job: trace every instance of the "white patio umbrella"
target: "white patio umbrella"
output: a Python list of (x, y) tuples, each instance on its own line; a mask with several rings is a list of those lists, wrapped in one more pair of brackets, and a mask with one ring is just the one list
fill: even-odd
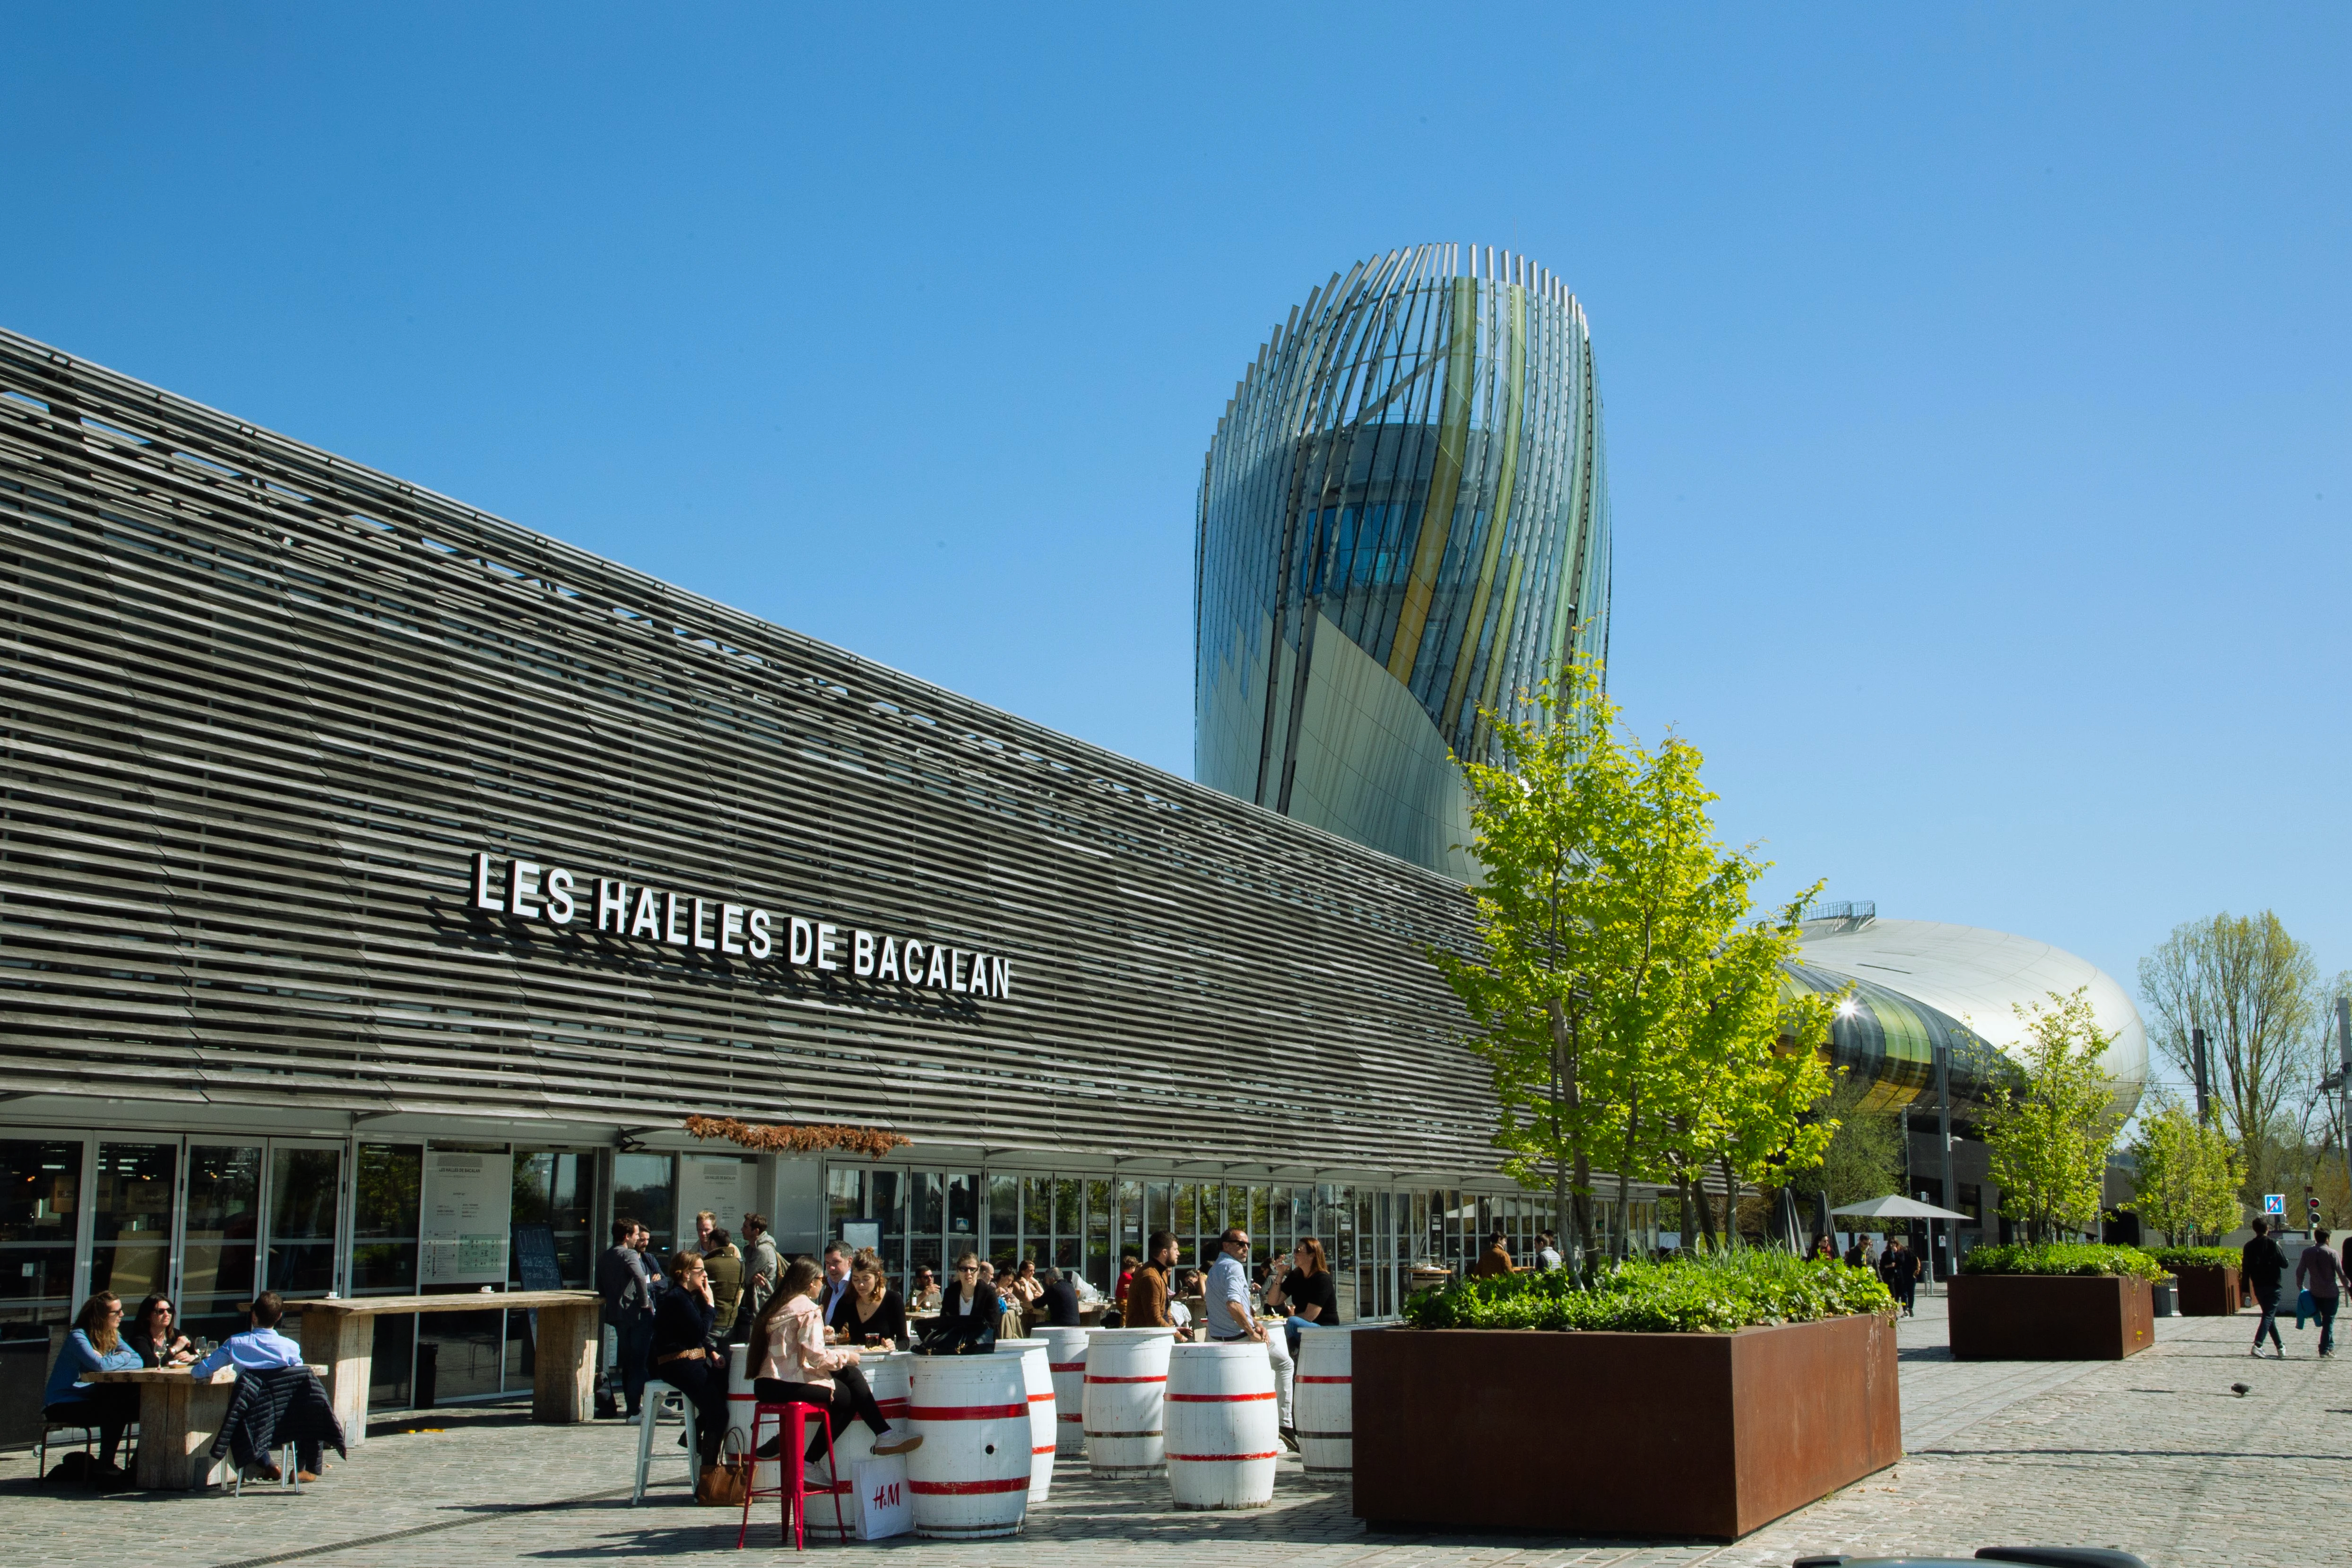
[(1883, 1218), (1969, 1220), (1972, 1216), (1895, 1194), (1891, 1194), (1833, 1208), (1832, 1215)]

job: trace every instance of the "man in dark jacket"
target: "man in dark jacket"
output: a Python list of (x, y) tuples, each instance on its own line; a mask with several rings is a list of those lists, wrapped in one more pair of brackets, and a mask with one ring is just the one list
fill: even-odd
[(2269, 1234), (2268, 1220), (2258, 1217), (2252, 1223), (2255, 1234), (2242, 1248), (2242, 1277), (2252, 1293), (2262, 1312), (2250, 1354), (2259, 1359), (2261, 1346), (2266, 1331), (2275, 1349), (2277, 1359), (2285, 1359), (2276, 1321), (2276, 1314), (2281, 1285), (2287, 1265), (2284, 1253)]
[(1890, 1237), (1879, 1261), (1879, 1270), (1883, 1279), (1900, 1303), (1905, 1316), (1914, 1316), (1916, 1290), (1919, 1269), (1919, 1258), (1904, 1244), (1904, 1238), (1898, 1235)]
[(634, 1420), (639, 1415), (645, 1383), (647, 1379), (658, 1275), (646, 1265), (642, 1250), (649, 1238), (646, 1230), (634, 1219), (622, 1218), (613, 1223), (614, 1245), (598, 1259), (595, 1283), (602, 1299), (603, 1325), (614, 1331), (618, 1349), (617, 1364), (623, 1379), (627, 1418)]
[(1075, 1327), (1081, 1326), (1081, 1309), (1072, 1275), (1057, 1268), (1048, 1268), (1039, 1302), (1046, 1326)]

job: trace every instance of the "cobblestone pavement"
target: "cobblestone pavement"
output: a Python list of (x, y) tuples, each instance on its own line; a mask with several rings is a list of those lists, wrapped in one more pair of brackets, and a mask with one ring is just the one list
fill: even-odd
[[(995, 1542), (896, 1542), (850, 1549), (944, 1568), (1048, 1568), (1055, 1563), (1237, 1568), (1548, 1568), (1554, 1564), (1756, 1568), (1824, 1552), (1967, 1554), (1995, 1542), (2124, 1546), (2157, 1567), (2352, 1563), (2352, 1549), (2298, 1547), (2352, 1475), (2352, 1370), (2312, 1357), (2316, 1336), (2287, 1330), (2291, 1361), (2255, 1363), (2245, 1354), (2253, 1320), (2159, 1320), (2158, 1346), (2122, 1363), (1954, 1363), (1944, 1350), (1940, 1300), (1927, 1300), (1899, 1332), (1907, 1458), (1898, 1465), (1730, 1545), (1366, 1533), (1349, 1514), (1349, 1491), (1285, 1464), (1274, 1508), (1244, 1514), (1174, 1513), (1162, 1486), (1062, 1474), (1024, 1537)], [(732, 1552), (735, 1516), (688, 1504), (681, 1463), (660, 1465), (644, 1507), (627, 1502), (635, 1430), (617, 1424), (535, 1427), (513, 1406), (467, 1406), (376, 1425), (367, 1446), (303, 1494), (55, 1496), (35, 1484), (29, 1453), (0, 1455), (0, 1530), (43, 1567), (257, 1568), (282, 1561), (333, 1568), (457, 1568), (469, 1563), (574, 1563)], [(754, 1545), (773, 1551), (773, 1514)]]

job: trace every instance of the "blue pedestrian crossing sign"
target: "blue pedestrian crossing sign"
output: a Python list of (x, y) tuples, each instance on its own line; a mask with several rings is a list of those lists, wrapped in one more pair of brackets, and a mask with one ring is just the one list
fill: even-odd
[(2285, 1196), (2282, 1194), (2266, 1194), (2263, 1198), (2263, 1213), (2268, 1215), (2283, 1215), (2285, 1211)]

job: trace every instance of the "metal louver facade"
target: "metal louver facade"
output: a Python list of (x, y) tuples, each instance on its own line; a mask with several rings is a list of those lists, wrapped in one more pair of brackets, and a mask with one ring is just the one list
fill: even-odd
[[(1485, 1072), (1454, 1041), (1463, 1020), (1424, 950), (1468, 940), (1470, 908), (1458, 883), (900, 675), (436, 495), (16, 336), (0, 332), (0, 580), (5, 583), (6, 812), (0, 866), (0, 1078), (10, 1096), (260, 1111), (336, 1130), (417, 1115), (654, 1130), (695, 1112), (893, 1128), (925, 1143), (1109, 1163), (1198, 1162), (1494, 1182)], [(720, 903), (769, 915), (780, 952), (761, 963), (658, 933), (651, 939), (481, 910), (475, 856), (499, 900), (520, 859), (546, 900), (548, 868), (570, 868), (587, 907), (601, 878), (698, 899), (694, 935), (717, 934)], [(856, 977), (847, 957), (853, 931), (1001, 959), (986, 994)], [(835, 925), (840, 968), (789, 963), (791, 917)]]
[(1471, 834), (1455, 757), (1492, 760), (1496, 752), (1484, 712), (1525, 717), (1531, 690), (1565, 659), (1606, 660), (1610, 586), (1610, 527), (1605, 446), (1588, 323), (1573, 294), (1525, 257), (1441, 244), (1390, 252), (1334, 277), (1275, 331), (1244, 377), (1212, 440), (1199, 492), (1196, 603), (1196, 777), (1228, 793), (1465, 880)]

